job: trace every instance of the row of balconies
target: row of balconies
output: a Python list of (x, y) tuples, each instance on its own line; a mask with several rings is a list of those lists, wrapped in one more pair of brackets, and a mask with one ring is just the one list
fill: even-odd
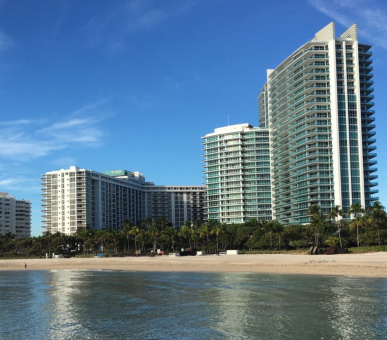
[(318, 185), (323, 186), (328, 186), (333, 185), (333, 177), (329, 177), (325, 179), (320, 179), (317, 172), (314, 174), (308, 174), (305, 178), (301, 179), (297, 179), (296, 175), (292, 175), (293, 180), (282, 179), (278, 181), (275, 187), (275, 191), (278, 193), (288, 192), (289, 190), (293, 191), (294, 190), (300, 190), (300, 188), (305, 188)]
[[(304, 150), (308, 150), (309, 152), (317, 152), (316, 155), (332, 155), (331, 148), (330, 146), (323, 146), (317, 144), (320, 144), (316, 142), (312, 145), (306, 145), (300, 146), (304, 149), (301, 150), (299, 146), (297, 149), (300, 151), (294, 151), (295, 147), (294, 145), (288, 150), (282, 150), (279, 154), (278, 152), (274, 154), (272, 159), (274, 163), (280, 161), (284, 160), (288, 162), (290, 157), (291, 158), (293, 157), (297, 154), (304, 151)], [(285, 156), (280, 157), (285, 153), (286, 153)], [(308, 155), (312, 156), (312, 154)]]
[[(305, 98), (314, 97), (318, 96), (321, 97), (329, 97), (330, 95), (331, 94), (318, 95), (313, 93), (314, 91), (303, 96), (297, 100), (293, 100), (296, 98), (300, 97), (300, 92), (299, 94), (297, 90), (296, 92), (292, 92), (290, 96), (289, 94), (286, 96), (280, 97), (280, 99), (278, 100), (272, 101), (270, 105), (269, 106), (269, 110), (272, 111), (278, 110), (285, 105), (288, 104), (287, 108), (291, 107), (293, 103), (294, 104)], [(322, 90), (322, 88), (319, 89)]]
[[(280, 112), (273, 115), (272, 116), (272, 126), (277, 125), (281, 123), (281, 126), (285, 126), (301, 116), (304, 115), (308, 114), (310, 112), (319, 111), (317, 112), (326, 111), (330, 111), (330, 105), (326, 106), (325, 108), (320, 106), (321, 105), (316, 105), (315, 107), (309, 108), (305, 108), (301, 110), (297, 109), (289, 110), (286, 111), (287, 114), (283, 116), (278, 116), (287, 110), (285, 110), (284, 110)], [(296, 114), (292, 115), (293, 112), (297, 112)], [(280, 123), (282, 122), (280, 121), (285, 120), (284, 122)], [(280, 117), (276, 119), (275, 117)]]
[[(274, 93), (272, 96), (271, 101), (271, 105), (275, 105), (278, 101), (280, 103), (286, 100), (286, 102), (290, 101), (302, 92), (299, 92), (298, 87), (302, 86), (301, 85), (313, 84), (315, 85), (305, 86), (306, 89), (318, 88), (320, 90), (329, 90), (329, 83), (325, 82), (329, 79), (321, 80), (316, 78), (318, 77), (310, 77), (308, 78), (303, 80), (295, 86), (294, 86), (292, 82), (287, 84), (286, 88), (282, 91), (279, 93)], [(286, 91), (290, 88), (291, 87), (290, 91)], [(289, 92), (291, 95), (291, 97), (289, 97)]]
[[(280, 87), (283, 82), (282, 79), (285, 77), (296, 68), (303, 63), (309, 59), (311, 57), (299, 59), (301, 56), (308, 55), (312, 55), (312, 52), (308, 50), (303, 50), (305, 51), (300, 52), (299, 56), (283, 67), (282, 68), (278, 68), (271, 74), (271, 78), (268, 83), (268, 86), (276, 88), (276, 85), (278, 83), (277, 87)], [(314, 58), (312, 59), (316, 59), (318, 58)], [(283, 75), (280, 74), (283, 73)]]
[[(288, 82), (285, 88), (280, 92), (272, 93), (269, 108), (273, 109), (278, 107), (274, 105), (278, 103), (291, 101), (295, 97), (300, 95), (303, 91), (310, 90), (309, 93), (317, 89), (320, 90), (329, 90), (329, 83), (325, 82), (330, 78), (321, 80), (316, 77), (309, 77), (311, 78), (305, 79), (300, 82), (295, 87), (293, 82)], [(312, 84), (314, 85), (304, 86), (303, 90), (298, 88), (302, 85), (306, 85), (308, 84)], [(291, 87), (290, 92), (288, 89)], [(320, 80), (322, 82), (316, 82)]]
[[(323, 82), (315, 82), (320, 80), (315, 79), (315, 77), (312, 77), (307, 79), (306, 79), (301, 82), (296, 85), (298, 86), (293, 86), (293, 82), (288, 83), (286, 87), (280, 92), (275, 93), (272, 95), (271, 100), (272, 105), (279, 101), (280, 102), (289, 96), (289, 92), (293, 94), (291, 98), (293, 98), (303, 92), (304, 91), (310, 90), (312, 91), (316, 89), (321, 90), (328, 90), (329, 92), (329, 83), (327, 83), (325, 79)], [(298, 89), (301, 85), (305, 85), (304, 86), (303, 91), (300, 91), (303, 89)], [(291, 91), (285, 92), (285, 91), (289, 89), (289, 87), (292, 87)], [(306, 84), (310, 84), (311, 83), (315, 84), (313, 85), (305, 86)]]
[[(308, 198), (304, 200), (292, 200), (280, 205), (275, 203), (277, 201), (274, 201), (275, 209), (275, 215), (283, 213), (293, 214), (298, 212), (308, 210), (304, 208), (298, 208), (298, 204), (303, 203), (307, 203), (311, 205), (318, 205), (321, 207), (327, 207), (329, 208), (334, 206), (334, 197), (332, 197), (328, 199), (322, 198), (315, 197), (311, 198)], [(302, 216), (305, 217), (304, 213)]]

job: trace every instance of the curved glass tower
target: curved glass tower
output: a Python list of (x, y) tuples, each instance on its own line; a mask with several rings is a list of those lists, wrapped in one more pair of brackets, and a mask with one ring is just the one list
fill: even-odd
[(204, 176), (206, 187), (206, 204), (209, 220), (216, 220), (222, 223), (243, 223), (252, 219), (263, 220), (270, 220), (272, 215), (271, 206), (269, 139), (269, 130), (256, 127), (247, 124), (239, 124), (215, 129), (215, 131), (203, 137), (203, 148)]
[(339, 37), (335, 37), (335, 24), (331, 23), (316, 34), (314, 39), (303, 45), (288, 57), (275, 70), (268, 70), (266, 83), (259, 94), (260, 126), (269, 128), (270, 140), (272, 194), (273, 218), (285, 224), (308, 223), (307, 210), (310, 205), (319, 205), (325, 213), (337, 204), (346, 212), (352, 203), (360, 202), (365, 208), (378, 198), (371, 196), (378, 192), (372, 188), (376, 186), (375, 152), (373, 99), (371, 46), (359, 43), (356, 23)]

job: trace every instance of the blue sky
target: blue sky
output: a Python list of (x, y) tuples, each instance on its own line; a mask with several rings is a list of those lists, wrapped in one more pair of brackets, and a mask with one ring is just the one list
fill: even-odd
[(32, 236), (38, 236), (41, 231), (41, 174), (73, 165), (97, 171), (124, 169), (142, 172), (148, 181), (168, 185), (202, 185), (201, 137), (222, 125), (243, 123), (258, 124), (257, 97), (266, 79), (266, 69), (275, 67), (297, 48), (314, 37), (316, 32), (332, 21), (336, 21), (336, 34), (339, 35), (355, 22), (359, 25), (360, 41), (373, 45), (379, 187), (381, 202), (387, 205), (387, 159), (385, 126), (387, 122), (384, 112), (387, 105), (387, 4), (381, 0), (289, 0), (269, 1), (243, 0), (172, 0), (104, 1), (0, 0), (0, 190), (18, 198), (32, 200)]

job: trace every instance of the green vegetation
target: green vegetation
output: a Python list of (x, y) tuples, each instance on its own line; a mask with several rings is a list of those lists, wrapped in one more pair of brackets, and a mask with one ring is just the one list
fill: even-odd
[(351, 253), (363, 253), (378, 252), (382, 252), (387, 251), (387, 246), (368, 246), (370, 247), (364, 246), (366, 247), (356, 247), (350, 248), (347, 250)]
[(42, 236), (20, 239), (15, 239), (11, 232), (0, 236), (0, 258), (19, 257), (44, 257), (48, 254), (62, 254), (66, 256), (93, 256), (101, 252), (106, 256), (126, 256), (156, 253), (156, 249), (160, 249), (166, 252), (178, 252), (182, 248), (194, 248), (209, 253), (216, 253), (220, 250), (237, 249), (242, 253), (283, 252), (303, 252), (311, 246), (337, 246), (350, 247), (350, 252), (387, 251), (387, 215), (384, 208), (379, 202), (375, 202), (373, 206), (365, 210), (356, 202), (347, 213), (346, 219), (338, 219), (345, 214), (338, 206), (332, 208), (326, 216), (319, 206), (310, 206), (306, 214), (310, 219), (310, 223), (306, 225), (282, 225), (276, 221), (263, 221), (251, 220), (243, 224), (222, 225), (217, 221), (211, 220), (205, 223), (192, 223), (188, 221), (177, 231), (164, 217), (157, 220), (147, 219), (137, 225), (133, 224), (131, 220), (125, 219), (121, 230), (112, 229), (98, 230), (92, 230), (80, 229), (73, 237), (58, 233), (52, 234), (45, 231)]

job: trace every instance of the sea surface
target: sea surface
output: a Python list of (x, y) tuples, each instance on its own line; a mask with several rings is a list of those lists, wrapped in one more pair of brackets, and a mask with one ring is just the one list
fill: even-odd
[(182, 273), (170, 272), (160, 273), (113, 271), (27, 271), (0, 271), (0, 339), (266, 339), (346, 339), (350, 340), (387, 339), (387, 279), (346, 277), (233, 273)]

